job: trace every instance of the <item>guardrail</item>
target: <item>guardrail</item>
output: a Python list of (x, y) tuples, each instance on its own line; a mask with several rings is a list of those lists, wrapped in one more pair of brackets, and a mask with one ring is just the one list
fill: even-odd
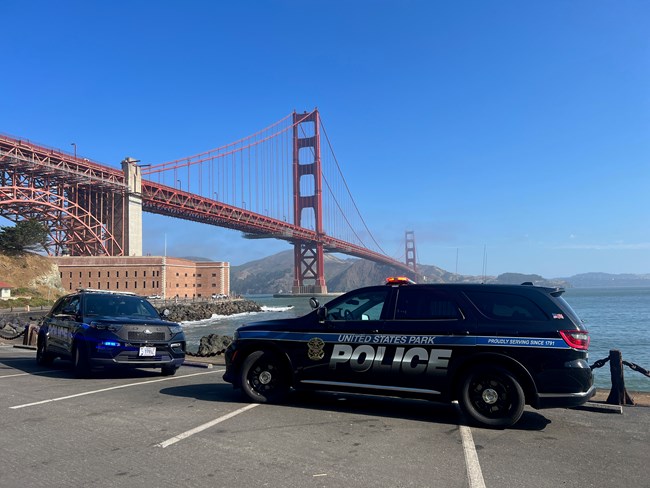
[(623, 360), (620, 350), (610, 350), (610, 356), (596, 361), (589, 367), (593, 370), (602, 367), (609, 362), (610, 368), (612, 387), (606, 402), (607, 404), (618, 405), (634, 405), (635, 403), (633, 399), (628, 393), (625, 386), (624, 373), (623, 365), (627, 366), (634, 371), (636, 371), (650, 378), (650, 371), (636, 364)]

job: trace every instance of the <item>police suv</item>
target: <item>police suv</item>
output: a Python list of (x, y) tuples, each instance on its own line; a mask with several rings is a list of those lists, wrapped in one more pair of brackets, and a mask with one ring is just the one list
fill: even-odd
[(177, 323), (165, 321), (149, 301), (133, 293), (88, 289), (82, 289), (60, 298), (43, 318), (39, 330), (37, 342), (36, 360), (39, 365), (49, 365), (57, 357), (72, 360), (74, 372), (78, 377), (88, 377), (94, 367), (160, 368), (163, 375), (174, 375), (185, 359), (186, 342), (182, 327)]
[(241, 389), (251, 400), (264, 403), (280, 401), (290, 389), (314, 389), (421, 398), (445, 402), (456, 400), (469, 420), (481, 426), (505, 428), (519, 421), (525, 404), (540, 408), (580, 406), (594, 394), (592, 372), (587, 362), (589, 335), (581, 321), (562, 296), (564, 289), (540, 287), (527, 283), (520, 285), (451, 284), (414, 284), (408, 279), (388, 278), (386, 286), (365, 287), (342, 295), (322, 306), (312, 297), (313, 311), (304, 317), (251, 323), (236, 329), (233, 342), (226, 352), (226, 372), (223, 379)]

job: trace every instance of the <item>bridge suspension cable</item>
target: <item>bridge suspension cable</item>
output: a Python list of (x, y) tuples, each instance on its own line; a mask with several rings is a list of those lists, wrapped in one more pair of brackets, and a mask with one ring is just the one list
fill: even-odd
[[(321, 124), (321, 129), (325, 137), (329, 151), (334, 161), (334, 165), (326, 165), (326, 167), (335, 167), (349, 199), (363, 227), (372, 241), (375, 245), (377, 250), (383, 254), (386, 254), (377, 241), (367, 225), (353, 197), (346, 180), (342, 172), (337, 158), (328, 135), (323, 124)], [(360, 244), (365, 247), (369, 247), (359, 235), (350, 221), (348, 213), (344, 211), (340, 202), (329, 183), (328, 178), (324, 172), (323, 178), (333, 197), (334, 202), (345, 221), (354, 234)]]
[[(309, 124), (301, 124), (300, 120), (309, 118), (314, 112), (298, 114), (298, 122), (294, 124), (291, 113), (271, 125), (253, 134), (226, 145), (190, 156), (141, 168), (143, 177), (185, 192), (194, 194), (286, 222), (293, 221), (292, 180), (292, 131), (296, 125), (303, 138), (311, 137)], [(369, 229), (353, 197), (322, 122), (320, 126), (327, 142), (322, 160), (322, 167), (324, 219), (324, 231), (330, 236), (386, 255)], [(306, 211), (301, 223), (304, 228), (315, 230), (315, 215)], [(306, 178), (300, 185), (306, 191), (312, 191), (314, 183)], [(305, 149), (313, 152), (313, 146)]]

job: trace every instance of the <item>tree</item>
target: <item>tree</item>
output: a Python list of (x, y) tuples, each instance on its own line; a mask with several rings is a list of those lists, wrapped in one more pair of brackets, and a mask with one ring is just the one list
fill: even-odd
[(22, 254), (27, 251), (36, 251), (44, 249), (47, 243), (48, 235), (48, 230), (46, 226), (34, 219), (30, 219), (18, 222), (13, 226), (0, 227), (0, 251), (9, 254), (15, 255)]

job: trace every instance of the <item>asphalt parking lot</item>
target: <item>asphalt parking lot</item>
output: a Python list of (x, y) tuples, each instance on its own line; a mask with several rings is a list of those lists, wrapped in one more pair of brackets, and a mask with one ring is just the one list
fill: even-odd
[(89, 379), (76, 379), (65, 361), (56, 361), (51, 369), (36, 366), (34, 352), (5, 345), (0, 347), (0, 487), (149, 487), (153, 486), (214, 487), (357, 487), (380, 486), (403, 487), (554, 487), (650, 486), (650, 465), (646, 449), (650, 442), (650, 408), (629, 407), (619, 414), (594, 409), (526, 410), (520, 422), (508, 430), (489, 430), (464, 426), (456, 407), (418, 401), (322, 393), (296, 394), (289, 405), (251, 405), (221, 379), (224, 367), (202, 368), (183, 366), (174, 377), (164, 377), (152, 370), (100, 373)]

